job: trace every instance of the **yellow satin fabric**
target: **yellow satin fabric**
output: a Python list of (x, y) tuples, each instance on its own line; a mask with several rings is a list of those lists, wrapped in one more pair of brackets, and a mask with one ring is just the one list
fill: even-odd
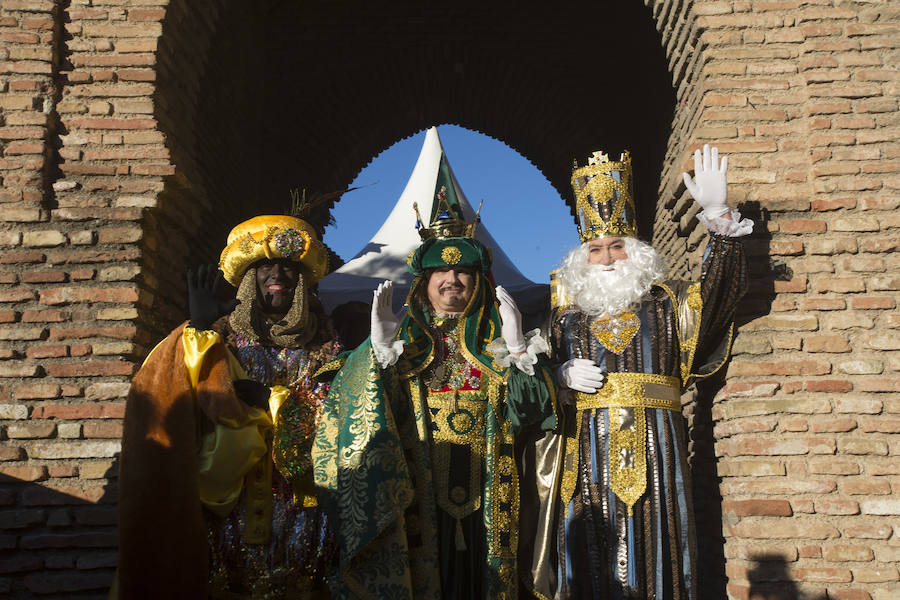
[(275, 385), (270, 388), (269, 405), (270, 412), (269, 413), (272, 421), (274, 421), (282, 404), (289, 398), (291, 392), (289, 388), (279, 385)]
[[(290, 390), (282, 386), (273, 386), (270, 391), (270, 415), (260, 408), (251, 408), (246, 419), (239, 421), (232, 419), (222, 419), (214, 425), (214, 430), (203, 436), (199, 453), (199, 489), (200, 499), (204, 506), (220, 516), (226, 515), (232, 510), (242, 491), (245, 475), (251, 471), (268, 452), (268, 435), (273, 426), (273, 418), (281, 404), (289, 397)], [(213, 331), (198, 331), (191, 327), (185, 327), (182, 339), (185, 358), (185, 365), (192, 388), (196, 388), (206, 354), (214, 345), (223, 341), (221, 335)], [(229, 370), (233, 380), (246, 379), (248, 375), (229, 351)]]
[[(188, 371), (189, 378), (192, 388), (197, 388), (202, 365), (206, 354), (215, 344), (223, 342), (221, 335), (215, 331), (209, 330), (199, 331), (187, 325), (183, 331), (182, 342), (184, 351), (185, 365)], [(234, 356), (229, 351), (227, 355), (229, 360), (229, 369), (232, 380), (247, 379), (247, 376), (243, 368)]]
[(241, 493), (245, 476), (267, 453), (266, 433), (272, 428), (272, 422), (268, 414), (257, 408), (251, 408), (249, 417), (242, 424), (228, 419), (216, 424), (214, 430), (204, 436), (199, 454), (199, 487), (200, 499), (204, 506), (220, 516), (225, 516), (232, 510)]

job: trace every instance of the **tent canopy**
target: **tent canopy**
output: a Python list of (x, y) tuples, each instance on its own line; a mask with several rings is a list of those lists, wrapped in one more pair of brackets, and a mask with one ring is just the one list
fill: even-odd
[[(444, 152), (436, 127), (427, 130), (421, 151), (407, 185), (382, 226), (357, 254), (341, 267), (321, 280), (318, 293), (325, 307), (329, 312), (339, 305), (352, 301), (371, 303), (373, 290), (385, 280), (392, 280), (395, 288), (393, 302), (395, 312), (404, 304), (413, 278), (407, 269), (407, 258), (420, 244), (421, 240), (415, 226), (416, 219), (413, 204), (417, 203), (424, 220), (432, 213), (439, 166)], [(514, 297), (523, 313), (542, 312), (549, 299), (549, 286), (532, 282), (521, 273), (499, 246), (482, 222), (477, 228), (475, 237), (492, 250), (493, 259), (492, 273), (496, 282), (506, 288)], [(451, 168), (450, 176), (466, 221), (471, 222), (476, 214), (462, 190)]]

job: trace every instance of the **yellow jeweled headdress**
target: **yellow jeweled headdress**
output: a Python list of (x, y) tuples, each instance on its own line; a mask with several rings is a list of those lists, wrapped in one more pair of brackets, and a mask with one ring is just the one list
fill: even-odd
[(582, 243), (602, 237), (637, 237), (637, 228), (635, 207), (633, 199), (633, 184), (630, 152), (625, 151), (618, 162), (610, 161), (605, 153), (598, 151), (589, 158), (587, 166), (575, 168), (572, 174), (571, 183), (575, 195), (577, 223), (580, 238)]
[(314, 227), (304, 220), (289, 215), (262, 215), (250, 219), (236, 226), (228, 236), (226, 248), (221, 253), (219, 268), (223, 271), (225, 279), (233, 286), (238, 287), (245, 272), (254, 263), (263, 259), (288, 259), (299, 263), (307, 269), (309, 281), (314, 284), (327, 274), (328, 254), (326, 247), (319, 240)]

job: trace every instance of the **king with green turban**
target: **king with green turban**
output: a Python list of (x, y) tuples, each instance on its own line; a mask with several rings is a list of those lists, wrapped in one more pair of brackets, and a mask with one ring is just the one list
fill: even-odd
[(391, 310), (392, 282), (385, 282), (374, 292), (371, 337), (337, 363), (313, 449), (314, 475), (320, 499), (336, 526), (339, 565), (329, 580), (335, 598), (407, 598), (411, 599), (518, 598), (520, 586), (518, 565), (521, 473), (520, 462), (527, 440), (556, 425), (556, 399), (552, 375), (538, 355), (548, 349), (537, 329), (523, 335), (519, 311), (507, 291), (490, 283), (491, 251), (473, 237), (475, 223), (466, 224), (443, 160), (430, 225), (419, 230), (423, 241), (407, 261), (414, 278), (407, 301), (408, 314), (395, 316)]

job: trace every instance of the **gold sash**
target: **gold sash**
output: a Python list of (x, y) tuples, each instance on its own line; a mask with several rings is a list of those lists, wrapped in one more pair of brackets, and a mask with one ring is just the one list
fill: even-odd
[(575, 392), (576, 410), (575, 437), (566, 440), (567, 446), (561, 492), (566, 503), (571, 499), (577, 478), (581, 429), (581, 411), (608, 408), (609, 428), (609, 472), (611, 489), (627, 506), (629, 515), (633, 515), (633, 506), (646, 490), (646, 408), (681, 411), (681, 382), (679, 378), (655, 374), (635, 373), (610, 373), (604, 386), (594, 394)]

